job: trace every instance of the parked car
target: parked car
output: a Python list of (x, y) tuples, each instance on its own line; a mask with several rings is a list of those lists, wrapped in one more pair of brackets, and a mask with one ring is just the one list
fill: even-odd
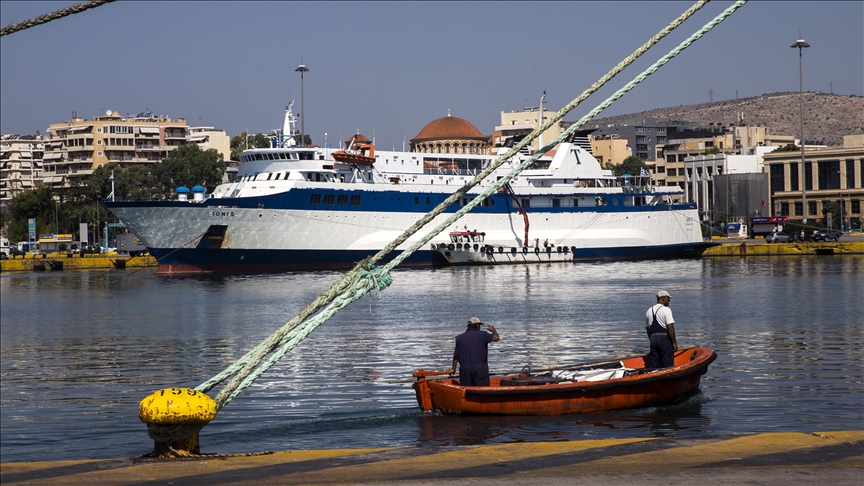
[(787, 243), (790, 241), (790, 237), (787, 233), (783, 232), (775, 232), (765, 237), (765, 241), (768, 243), (778, 243), (783, 242)]
[(821, 229), (815, 231), (813, 235), (813, 241), (839, 241), (840, 237), (843, 236), (841, 232), (829, 229)]
[(789, 241), (792, 242), (804, 242), (806, 239), (806, 235), (804, 231), (802, 230), (798, 230), (800, 231), (794, 231), (789, 234)]

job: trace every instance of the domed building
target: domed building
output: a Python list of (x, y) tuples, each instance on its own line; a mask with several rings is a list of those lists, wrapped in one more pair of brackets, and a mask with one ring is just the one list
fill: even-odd
[(410, 140), (410, 148), (411, 152), (449, 154), (486, 154), (489, 146), (489, 137), (485, 136), (471, 123), (463, 119), (451, 116), (448, 109), (448, 115), (432, 121), (423, 128), (418, 135)]

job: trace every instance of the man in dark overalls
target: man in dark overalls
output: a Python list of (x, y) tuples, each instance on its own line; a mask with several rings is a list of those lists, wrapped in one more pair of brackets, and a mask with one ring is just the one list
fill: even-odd
[(646, 329), (650, 342), (650, 366), (656, 369), (674, 366), (674, 353), (678, 348), (674, 327), (674, 319), (669, 305), (671, 297), (667, 291), (662, 290), (657, 293), (657, 303), (646, 311)]
[(488, 343), (500, 341), (499, 335), (493, 325), (487, 325), (489, 332), (479, 330), (482, 324), (479, 318), (473, 316), (468, 322), (467, 331), (457, 336), (452, 368), (449, 373), (454, 374), (459, 363), (459, 381), (462, 386), (490, 386), (490, 381), (488, 363)]

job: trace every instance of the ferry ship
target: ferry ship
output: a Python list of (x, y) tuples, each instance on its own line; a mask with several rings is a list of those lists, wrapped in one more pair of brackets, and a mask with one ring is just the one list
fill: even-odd
[[(298, 146), (292, 137), (297, 119), (288, 105), (282, 130), (274, 136), (271, 147), (242, 151), (236, 181), (219, 185), (210, 195), (202, 187), (178, 188), (177, 199), (157, 201), (114, 200), (103, 203), (136, 235), (158, 261), (160, 274), (345, 269), (378, 251), (498, 158), (494, 155), (376, 151), (370, 141), (357, 134), (340, 150)], [(559, 145), (553, 156), (540, 158), (530, 167), (404, 261), (401, 266), (428, 266), (594, 260), (697, 257), (710, 245), (702, 237), (695, 203), (680, 203), (681, 189), (676, 186), (653, 186), (648, 177), (616, 177), (592, 156), (589, 145), (574, 140)], [(526, 158), (521, 152), (400, 246), (397, 251), (410, 246)]]

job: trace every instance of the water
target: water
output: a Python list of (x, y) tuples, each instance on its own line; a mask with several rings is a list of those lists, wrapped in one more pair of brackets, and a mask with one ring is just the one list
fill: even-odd
[[(355, 302), (321, 327), (230, 404), (201, 433), (202, 451), (227, 453), (282, 449), (470, 444), (628, 437), (689, 436), (787, 431), (864, 429), (864, 257), (841, 257), (780, 257), (568, 264), (396, 271), (391, 288)], [(150, 451), (153, 446), (136, 414), (139, 401), (157, 388), (177, 386), (194, 387), (218, 372), (289, 320), (340, 276), (331, 272), (179, 278), (157, 277), (150, 271), (91, 271), (0, 275), (0, 357), (0, 456), (3, 462), (132, 456)], [(410, 385), (387, 382), (407, 378), (416, 368), (449, 369), (454, 338), (474, 315), (496, 326), (503, 340), (490, 346), (490, 366), (499, 371), (605, 359), (647, 352), (642, 316), (660, 288), (670, 291), (680, 346), (706, 345), (719, 354), (697, 393), (677, 405), (598, 414), (551, 417), (476, 417), (425, 415), (419, 411)]]

